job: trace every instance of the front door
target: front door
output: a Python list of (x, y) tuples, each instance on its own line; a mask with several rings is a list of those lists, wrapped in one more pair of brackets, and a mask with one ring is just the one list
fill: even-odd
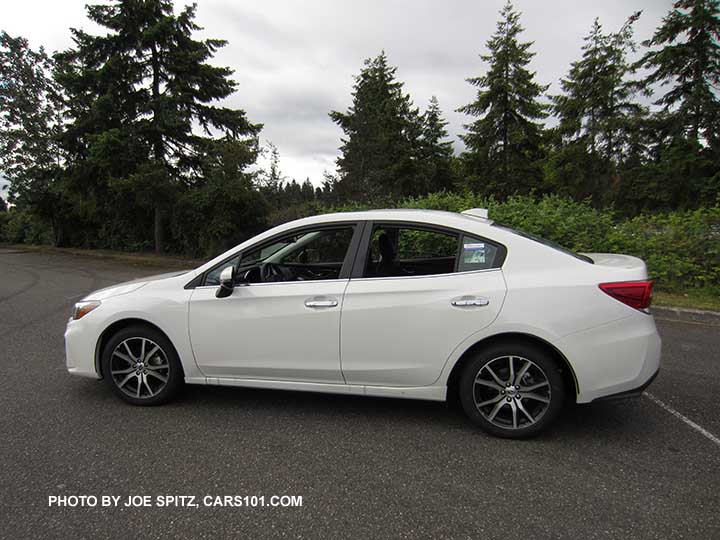
[[(340, 367), (339, 335), (342, 300), (348, 281), (350, 246), (357, 227), (354, 223), (314, 229), (303, 229), (248, 249), (238, 257), (208, 272), (203, 285), (195, 289), (190, 300), (189, 315), (190, 336), (197, 364), (207, 377), (335, 383), (344, 383)], [(231, 264), (236, 266), (237, 284), (230, 296), (216, 299), (217, 279), (221, 268)]]

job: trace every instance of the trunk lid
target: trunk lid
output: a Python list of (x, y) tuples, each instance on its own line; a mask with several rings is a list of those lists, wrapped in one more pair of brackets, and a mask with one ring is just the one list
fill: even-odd
[(581, 253), (592, 259), (594, 264), (599, 268), (610, 270), (613, 275), (620, 275), (625, 279), (643, 280), (648, 278), (646, 263), (641, 259), (630, 255), (606, 253)]

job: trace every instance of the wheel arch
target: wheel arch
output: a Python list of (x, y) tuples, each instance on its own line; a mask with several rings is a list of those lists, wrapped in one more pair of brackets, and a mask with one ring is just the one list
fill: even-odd
[[(130, 326), (137, 325), (149, 327), (163, 335), (171, 345), (177, 354), (177, 349), (167, 333), (155, 324), (141, 318), (131, 317), (118, 320), (109, 325), (100, 335), (97, 341), (95, 349), (95, 369), (100, 378), (105, 378), (102, 369), (102, 352), (108, 340), (119, 331)], [(181, 369), (184, 367), (180, 361)]]
[(447, 388), (447, 402), (458, 402), (458, 383), (464, 367), (474, 354), (484, 348), (500, 343), (522, 343), (532, 345), (540, 348), (555, 358), (560, 365), (563, 380), (568, 390), (573, 390), (572, 395), (569, 391), (567, 395), (572, 397), (574, 402), (577, 397), (579, 388), (576, 376), (572, 367), (564, 354), (549, 342), (535, 335), (521, 332), (507, 332), (489, 336), (473, 344), (460, 356), (451, 370), (446, 382)]

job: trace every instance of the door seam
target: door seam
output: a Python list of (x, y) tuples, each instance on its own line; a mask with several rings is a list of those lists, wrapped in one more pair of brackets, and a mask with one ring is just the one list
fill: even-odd
[(348, 279), (344, 289), (341, 296), (340, 307), (339, 322), (338, 326), (339, 330), (338, 335), (338, 354), (341, 376), (343, 380), (344, 384), (348, 384), (344, 373), (342, 361), (342, 323), (345, 297), (346, 293), (351, 281), (352, 280)]

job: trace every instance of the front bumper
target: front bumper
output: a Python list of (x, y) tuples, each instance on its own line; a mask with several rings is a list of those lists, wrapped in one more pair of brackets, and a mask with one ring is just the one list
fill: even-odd
[(97, 379), (101, 378), (96, 369), (95, 363), (97, 338), (84, 322), (84, 318), (79, 320), (69, 319), (64, 336), (65, 343), (66, 365), (69, 373), (75, 375), (90, 378)]

